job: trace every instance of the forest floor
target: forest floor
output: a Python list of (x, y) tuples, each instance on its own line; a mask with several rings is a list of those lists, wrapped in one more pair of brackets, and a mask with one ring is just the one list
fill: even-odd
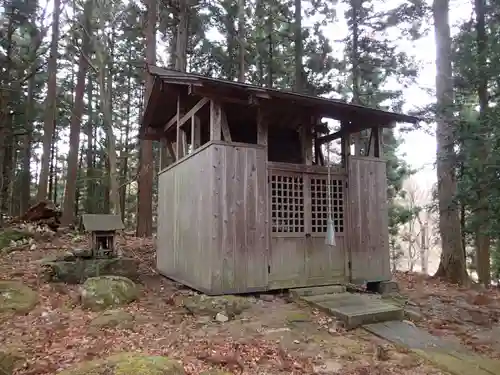
[[(271, 295), (249, 297), (249, 308), (233, 320), (221, 322), (191, 313), (178, 303), (176, 297), (193, 295), (194, 292), (157, 274), (154, 270), (154, 246), (151, 240), (125, 236), (120, 237), (119, 245), (126, 255), (139, 258), (141, 263), (140, 299), (120, 309), (136, 316), (133, 325), (124, 328), (92, 329), (91, 323), (99, 313), (81, 309), (77, 285), (53, 284), (44, 283), (39, 276), (39, 265), (36, 261), (53, 254), (86, 245), (86, 238), (67, 234), (37, 240), (36, 246), (27, 245), (7, 254), (0, 255), (0, 279), (22, 281), (38, 293), (39, 301), (36, 307), (26, 315), (0, 313), (0, 340), (2, 347), (20, 353), (23, 359), (15, 374), (52, 374), (81, 362), (105, 357), (117, 352), (136, 352), (167, 356), (181, 361), (187, 374), (194, 375), (210, 369), (221, 368), (243, 374), (402, 374), (427, 375), (444, 373), (402, 348), (398, 348), (360, 329), (346, 332), (332, 319), (308, 307), (289, 302), (285, 296)], [(500, 296), (497, 290), (488, 291), (488, 295), (474, 290), (463, 290), (412, 274), (397, 274), (404, 292), (410, 295), (410, 303), (425, 317), (415, 324), (425, 327), (434, 334), (452, 336), (474, 350), (492, 357), (500, 357), (500, 327), (497, 322), (500, 315)]]

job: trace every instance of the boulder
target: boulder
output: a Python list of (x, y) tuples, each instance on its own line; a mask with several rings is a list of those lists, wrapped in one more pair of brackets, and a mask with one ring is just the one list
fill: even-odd
[(248, 298), (236, 296), (219, 296), (211, 297), (204, 295), (196, 295), (192, 296), (188, 296), (183, 299), (183, 304), (186, 309), (194, 315), (207, 315), (215, 318), (219, 312), (231, 319), (240, 314), (245, 310), (251, 307), (252, 304), (250, 299)]
[(0, 313), (9, 311), (24, 314), (22, 313), (27, 313), (33, 309), (37, 303), (38, 299), (37, 293), (27, 286), (21, 283), (12, 281), (0, 281)]
[(91, 321), (90, 326), (93, 328), (122, 328), (127, 329), (132, 328), (134, 320), (134, 316), (126, 311), (118, 310), (109, 310), (105, 311)]
[(5, 251), (6, 253), (12, 242), (16, 242), (20, 241), (27, 240), (33, 237), (33, 234), (29, 232), (15, 229), (6, 229), (4, 230), (0, 230), (0, 253)]
[(93, 277), (86, 280), (81, 289), (81, 300), (83, 307), (96, 311), (127, 304), (135, 300), (138, 296), (138, 289), (135, 283), (131, 280), (127, 278), (119, 276), (101, 276), (99, 277)]
[(148, 356), (135, 353), (121, 353), (104, 359), (89, 361), (63, 371), (58, 375), (185, 375), (183, 367), (180, 363), (167, 357), (159, 356)]
[(42, 278), (48, 282), (64, 282), (70, 284), (79, 284), (85, 282), (88, 278), (108, 275), (121, 276), (134, 280), (137, 280), (139, 274), (138, 269), (138, 263), (136, 259), (130, 258), (114, 258), (84, 259), (73, 256), (73, 260), (67, 256), (70, 254), (65, 254), (56, 258), (42, 260), (40, 263), (42, 267)]

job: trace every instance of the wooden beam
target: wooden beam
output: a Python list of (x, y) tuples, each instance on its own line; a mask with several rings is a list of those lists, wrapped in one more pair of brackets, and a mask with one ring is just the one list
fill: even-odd
[(317, 139), (320, 144), (322, 144), (327, 143), (340, 138), (346, 132), (341, 130), (321, 137), (319, 137)]
[(266, 146), (267, 148), (268, 142), (268, 122), (263, 110), (261, 107), (258, 107), (257, 112), (257, 144), (259, 145)]
[(318, 138), (321, 143), (329, 142), (338, 139), (342, 138), (343, 133), (345, 132), (349, 134), (353, 134), (361, 132), (367, 129), (376, 128), (380, 129), (385, 128), (393, 128), (395, 124), (383, 124), (374, 126), (370, 126), (362, 125), (359, 123), (354, 123), (351, 121), (341, 121), (345, 126), (341, 127), (341, 130)]
[(204, 97), (190, 110), (185, 114), (182, 118), (178, 119), (176, 114), (165, 126), (164, 131), (167, 132), (171, 126), (172, 127), (177, 121), (179, 127), (182, 126), (194, 115), (206, 104), (209, 102), (209, 99)]
[(195, 115), (191, 117), (191, 143), (193, 150), (201, 146), (201, 124), (199, 116)]
[(164, 132), (168, 132), (171, 127), (173, 127), (174, 123), (175, 125), (177, 121), (177, 114), (175, 114), (167, 123), (164, 127)]
[(166, 148), (173, 160), (174, 161), (176, 161), (177, 160), (176, 155), (172, 142), (167, 138), (165, 140), (165, 144)]
[(374, 134), (373, 127), (370, 131), (369, 139), (368, 140), (367, 145), (366, 156), (373, 156), (373, 153), (374, 147), (372, 147), (373, 140), (374, 136)]
[(307, 165), (312, 165), (312, 146), (313, 148), (312, 141), (311, 124), (307, 121), (303, 121), (303, 122), (300, 128), (300, 134), (303, 164)]
[(378, 128), (372, 128), (372, 132), (374, 136), (373, 138), (374, 148), (374, 156), (378, 158), (382, 157), (383, 152), (382, 147), (382, 129)]
[(181, 111), (180, 104), (180, 93), (177, 98), (177, 108), (176, 121), (177, 125), (176, 132), (176, 154), (178, 158), (179, 159), (183, 157), (182, 150), (181, 134), (182, 130), (179, 125), (180, 123), (181, 116), (180, 109)]
[(198, 87), (193, 87), (187, 92), (191, 95), (201, 96), (207, 98), (223, 102), (228, 102), (232, 103), (248, 105), (249, 103), (249, 97), (242, 98), (238, 98), (230, 95), (225, 95), (220, 92), (216, 93), (209, 89)]
[(224, 141), (229, 142), (231, 142), (230, 128), (229, 128), (226, 114), (224, 110), (222, 108), (221, 110), (221, 128)]
[[(345, 132), (343, 132), (341, 140), (341, 163), (343, 167), (347, 169), (348, 157), (350, 155), (351, 145), (351, 137), (349, 133)], [(342, 122), (341, 125), (341, 130), (349, 124)]]
[(210, 140), (221, 140), (222, 114), (222, 108), (219, 102), (214, 100), (210, 100)]

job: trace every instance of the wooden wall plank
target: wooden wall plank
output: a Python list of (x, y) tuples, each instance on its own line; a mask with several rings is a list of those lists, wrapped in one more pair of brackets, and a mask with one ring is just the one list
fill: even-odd
[(266, 184), (266, 149), (257, 147), (245, 147), (244, 145), (218, 144), (213, 146), (214, 158), (222, 162), (216, 164), (216, 174), (221, 176), (214, 179), (215, 187), (214, 191), (222, 191), (222, 196), (214, 210), (220, 210), (221, 216), (215, 225), (222, 228), (213, 235), (221, 234), (220, 240), (214, 239), (214, 247), (219, 253), (217, 257), (220, 261), (222, 272), (222, 281), (214, 280), (212, 289), (218, 293), (232, 293), (247, 292), (267, 289), (267, 275), (269, 239), (267, 216), (267, 202), (265, 198)]
[(371, 158), (350, 156), (348, 162), (350, 227), (349, 232), (352, 274), (353, 281), (382, 281), (391, 279), (389, 245), (386, 169), (386, 160)]
[(207, 290), (211, 288), (212, 272), (213, 267), (210, 261), (212, 257), (212, 227), (213, 221), (210, 203), (214, 196), (210, 182), (213, 171), (210, 155), (211, 149), (208, 147), (180, 162), (173, 167), (162, 172), (159, 177), (158, 218), (157, 257), (157, 269), (163, 274), (191, 286)]

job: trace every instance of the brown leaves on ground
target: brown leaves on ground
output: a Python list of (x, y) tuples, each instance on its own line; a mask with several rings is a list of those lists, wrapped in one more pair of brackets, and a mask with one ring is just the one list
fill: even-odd
[(194, 375), (210, 369), (221, 368), (236, 374), (309, 374), (332, 373), (334, 368), (342, 375), (379, 374), (400, 374), (410, 370), (412, 374), (440, 374), (438, 370), (433, 369), (391, 346), (384, 346), (384, 357), (377, 356), (373, 337), (367, 334), (354, 333), (335, 328), (335, 321), (319, 312), (311, 312), (311, 321), (298, 323), (291, 327), (286, 326), (286, 316), (292, 309), (307, 309), (277, 298), (271, 301), (258, 301), (247, 316), (223, 324), (200, 322), (200, 317), (189, 314), (178, 300), (191, 291), (157, 274), (154, 265), (155, 253), (153, 241), (124, 234), (118, 238), (118, 245), (126, 256), (138, 258), (141, 263), (141, 294), (139, 300), (121, 309), (135, 317), (133, 328), (91, 329), (91, 322), (100, 314), (82, 309), (79, 302), (78, 285), (47, 284), (38, 279), (38, 264), (34, 261), (75, 248), (88, 247), (88, 237), (67, 233), (54, 236), (48, 240), (38, 240), (35, 249), (28, 245), (0, 258), (0, 274), (2, 279), (22, 281), (38, 292), (39, 304), (27, 315), (0, 314), (0, 341), (4, 347), (22, 353), (25, 362), (17, 370), (17, 374), (34, 375), (52, 374), (83, 361), (106, 357), (111, 354), (121, 352), (134, 352), (168, 356), (182, 362), (188, 375)]
[(438, 336), (444, 336), (452, 340), (456, 340), (467, 346), (474, 351), (496, 358), (500, 358), (500, 289), (494, 287), (486, 289), (477, 285), (467, 288), (447, 283), (442, 280), (421, 274), (406, 272), (397, 272), (395, 278), (399, 284), (402, 293), (408, 296), (411, 304), (417, 305), (425, 317), (418, 325), (426, 328), (431, 333)]

